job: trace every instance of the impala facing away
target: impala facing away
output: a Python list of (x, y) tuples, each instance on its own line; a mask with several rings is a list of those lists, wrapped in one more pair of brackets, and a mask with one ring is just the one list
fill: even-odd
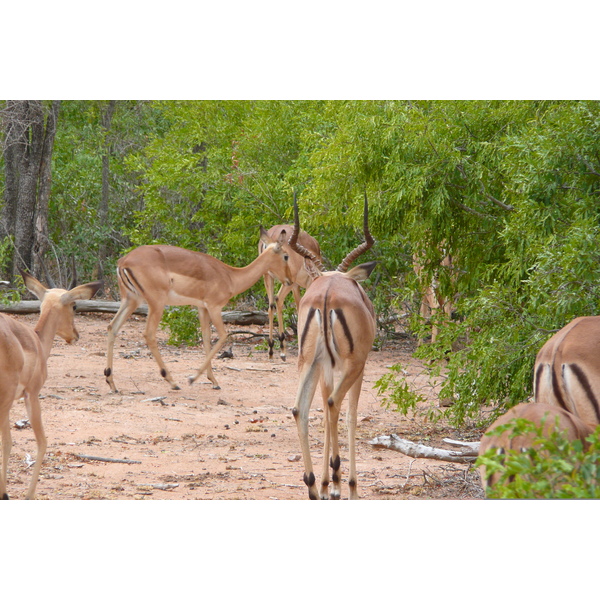
[(536, 402), (548, 402), (576, 415), (584, 421), (593, 424), (600, 424), (600, 316), (588, 316), (577, 318), (564, 327), (545, 343), (538, 353), (534, 368), (534, 398)]
[(36, 325), (32, 328), (6, 316), (0, 314), (0, 363), (3, 367), (0, 371), (0, 432), (2, 439), (2, 467), (0, 475), (0, 499), (8, 499), (6, 488), (8, 462), (12, 444), (9, 419), (9, 413), (14, 400), (24, 398), (28, 415), (37, 443), (37, 455), (32, 474), (31, 482), (26, 495), (27, 500), (34, 498), (42, 462), (48, 445), (42, 424), (39, 393), (47, 377), (47, 362), (56, 333), (68, 343), (72, 343), (78, 340), (79, 336), (74, 324), (75, 300), (92, 298), (103, 283), (97, 282), (81, 285), (69, 291), (55, 288), (48, 289), (32, 276), (21, 271), (26, 287), (41, 301), (40, 316)]
[[(548, 435), (554, 430), (559, 431), (567, 440), (572, 441), (578, 439), (587, 447), (586, 437), (593, 433), (594, 427), (590, 424), (583, 421), (576, 416), (556, 406), (542, 402), (536, 403), (524, 403), (517, 405), (496, 420), (486, 431), (480, 440), (479, 457), (491, 448), (495, 448), (498, 454), (505, 454), (510, 450), (521, 452), (532, 446), (537, 435), (531, 434), (522, 435), (511, 437), (511, 431), (507, 430), (497, 435), (487, 435), (501, 425), (505, 425), (516, 419), (524, 419), (531, 422), (537, 426), (543, 425), (542, 433)], [(497, 472), (487, 476), (484, 465), (479, 467), (484, 489), (495, 486), (501, 475)]]
[[(116, 336), (121, 327), (139, 305), (145, 300), (148, 306), (148, 313), (144, 337), (159, 367), (162, 377), (170, 383), (172, 389), (180, 389), (174, 381), (160, 355), (156, 339), (156, 332), (166, 305), (194, 305), (198, 307), (204, 348), (206, 356), (196, 374), (188, 378), (190, 385), (205, 371), (215, 390), (220, 388), (212, 371), (211, 360), (227, 341), (228, 337), (221, 315), (222, 308), (235, 296), (247, 290), (269, 271), (286, 283), (291, 283), (291, 275), (288, 263), (289, 257), (283, 246), (288, 234), (283, 230), (277, 240), (270, 238), (261, 226), (261, 239), (266, 246), (265, 251), (249, 265), (241, 268), (232, 267), (209, 255), (173, 246), (161, 245), (140, 246), (120, 259), (117, 264), (117, 274), (121, 298), (120, 308), (108, 327), (107, 365), (105, 372), (106, 380), (113, 392), (117, 391), (113, 378), (113, 349)], [(211, 321), (218, 333), (219, 338), (211, 350)]]
[[(358, 499), (355, 454), (357, 411), (366, 360), (376, 335), (376, 322), (372, 303), (358, 282), (367, 279), (375, 266), (375, 262), (358, 265), (346, 273), (350, 264), (373, 245), (374, 241), (368, 229), (368, 208), (365, 196), (364, 231), (366, 242), (347, 255), (336, 271), (322, 272), (315, 267), (319, 262), (311, 252), (297, 243), (297, 233), (300, 229), (297, 207), (295, 202), (295, 229), (289, 245), (307, 259), (307, 270), (315, 277), (299, 304), (298, 319), (299, 351), (299, 382), (293, 414), (296, 420), (305, 468), (304, 481), (311, 499), (327, 499), (329, 486), (328, 465), (332, 468), (332, 489), (329, 496), (334, 500), (341, 497), (340, 468), (341, 464), (338, 437), (338, 424), (340, 411), (345, 395), (349, 392), (349, 404), (347, 421), (350, 463), (349, 470), (350, 499)], [(308, 428), (310, 406), (319, 382), (324, 405), (325, 442), (323, 452), (324, 458), (320, 492), (316, 486), (309, 445)], [(336, 371), (340, 376), (334, 385), (334, 375)]]
[[(289, 265), (291, 276), (291, 284), (282, 283), (278, 294), (274, 296), (274, 276), (271, 272), (264, 274), (264, 282), (268, 297), (269, 309), (268, 308), (269, 324), (269, 358), (272, 358), (274, 342), (273, 338), (274, 322), (274, 311), (277, 310), (280, 346), (280, 356), (282, 360), (286, 361), (285, 336), (285, 330), (283, 318), (283, 307), (285, 299), (291, 290), (297, 308), (300, 302), (300, 288), (307, 288), (312, 279), (305, 267), (303, 257), (289, 247), (287, 241), (283, 247), (289, 255)], [(320, 262), (321, 254), (319, 243), (306, 232), (301, 230), (298, 236), (298, 241), (313, 254)], [(267, 233), (272, 239), (277, 239), (282, 231), (292, 231), (292, 225), (276, 225), (269, 229)], [(265, 243), (261, 241), (258, 248), (259, 255), (266, 248)]]

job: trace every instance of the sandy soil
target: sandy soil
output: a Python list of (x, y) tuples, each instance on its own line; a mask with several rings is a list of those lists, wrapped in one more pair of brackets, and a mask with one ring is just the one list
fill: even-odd
[[(119, 393), (113, 395), (104, 380), (106, 329), (112, 315), (76, 314), (76, 322), (81, 338), (72, 347), (57, 338), (48, 364), (49, 376), (42, 392), (43, 417), (49, 444), (37, 490), (37, 499), (307, 499), (295, 422), (291, 414), (297, 382), (297, 352), (293, 340), (286, 361), (269, 360), (261, 338), (235, 339), (232, 358), (212, 361), (221, 389), (216, 391), (203, 376), (191, 387), (185, 379), (196, 370), (203, 352), (201, 348), (179, 348), (166, 345), (167, 333), (160, 330), (161, 352), (182, 390), (174, 391), (163, 381), (143, 339), (144, 317), (133, 317), (122, 328), (115, 347), (114, 374)], [(483, 497), (478, 475), (466, 466), (409, 457), (390, 450), (373, 448), (368, 442), (376, 436), (394, 433), (412, 440), (443, 447), (442, 437), (477, 440), (481, 432), (474, 428), (457, 431), (443, 423), (433, 424), (383, 408), (373, 384), (396, 362), (402, 361), (418, 383), (419, 363), (412, 358), (413, 343), (407, 339), (386, 342), (381, 351), (370, 353), (359, 408), (357, 454), (359, 496), (363, 499), (460, 499)], [(27, 416), (21, 400), (11, 410), (13, 449), (9, 465), (8, 492), (11, 498), (23, 498), (31, 472), (26, 460), (36, 453), (32, 428), (16, 424)], [(320, 476), (323, 433), (321, 400), (317, 392), (311, 411), (311, 445), (318, 480)], [(348, 497), (345, 427), (341, 422), (343, 482), (342, 497)], [(38, 315), (12, 317), (33, 325)], [(109, 462), (85, 457), (124, 460), (132, 462)], [(261, 327), (250, 330), (265, 333)]]

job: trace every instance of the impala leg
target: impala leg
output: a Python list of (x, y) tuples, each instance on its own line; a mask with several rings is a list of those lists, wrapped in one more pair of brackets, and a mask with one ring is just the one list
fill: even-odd
[(345, 396), (357, 381), (357, 379), (362, 373), (362, 369), (357, 365), (350, 364), (346, 364), (336, 387), (333, 393), (327, 401), (329, 412), (329, 428), (331, 439), (331, 459), (330, 466), (332, 470), (332, 489), (330, 495), (331, 499), (340, 499), (341, 495), (341, 480), (340, 476), (341, 466), (338, 431), (339, 417), (342, 403)]
[(324, 436), (323, 459), (323, 464), (321, 484), (321, 499), (329, 499), (329, 469), (331, 460), (330, 453), (331, 444), (329, 406), (328, 401), (331, 395), (333, 387), (333, 382), (331, 379), (331, 372), (326, 378), (325, 374), (322, 375), (320, 384), (323, 403), (323, 418)]
[(347, 424), (348, 428), (348, 437), (349, 459), (350, 463), (349, 472), (349, 497), (351, 500), (359, 498), (357, 489), (356, 454), (356, 431), (357, 421), (358, 403), (361, 391), (363, 376), (362, 371), (357, 380), (350, 389), (349, 396), (349, 404)]
[[(212, 370), (211, 360), (221, 349), (225, 344), (229, 338), (229, 336), (225, 328), (221, 315), (221, 306), (214, 310), (199, 307), (199, 312), (202, 329), (203, 341), (206, 354), (205, 358), (195, 375), (187, 377), (190, 384), (194, 383), (205, 370), (209, 379), (213, 384), (213, 389), (221, 389), (216, 379)], [(219, 338), (211, 350), (210, 341), (210, 324), (211, 320), (217, 331)]]
[[(0, 433), (2, 440), (2, 462), (0, 474), (0, 500), (7, 500), (8, 496), (6, 491), (7, 479), (7, 474), (9, 458), (12, 446), (12, 441), (9, 420), (9, 416), (10, 404), (12, 404), (12, 396), (8, 405), (8, 409), (0, 411)], [(1, 404), (6, 400), (6, 396), (0, 403)]]
[(113, 376), (113, 359), (114, 345), (118, 332), (124, 323), (133, 313), (140, 304), (130, 297), (126, 297), (121, 302), (120, 308), (108, 326), (107, 357), (107, 365), (104, 372), (108, 384), (113, 393), (117, 392)]
[[(208, 311), (206, 308), (199, 306), (198, 311), (202, 333), (202, 339), (205, 355), (209, 356), (211, 352), (211, 336), (210, 319)], [(214, 375), (212, 368), (212, 365), (209, 361), (206, 370), (207, 378), (213, 383), (213, 389), (221, 389)], [(200, 370), (194, 378), (194, 380), (200, 375), (201, 371)], [(191, 379), (190, 383), (194, 382)]]
[(36, 459), (33, 470), (30, 485), (26, 495), (26, 499), (33, 499), (35, 496), (35, 491), (39, 477), (43, 460), (47, 447), (47, 439), (44, 432), (41, 416), (41, 409), (37, 393), (30, 395), (26, 393), (24, 398), (29, 418), (37, 443), (37, 452)]
[(268, 340), (269, 350), (269, 358), (273, 358), (273, 352), (274, 342), (273, 338), (274, 324), (274, 314), (276, 307), (274, 296), (274, 279), (269, 274), (265, 274), (263, 277), (268, 299), (268, 308), (269, 330), (269, 336)]
[(305, 366), (300, 375), (300, 380), (294, 408), (292, 412), (296, 422), (303, 458), (305, 470), (304, 477), (304, 481), (308, 488), (309, 498), (315, 500), (319, 499), (319, 494), (315, 482), (316, 481), (310, 452), (308, 431), (310, 406), (315, 392), (318, 381), (318, 372), (320, 365), (314, 364), (309, 366)]
[(175, 382), (161, 356), (156, 339), (156, 333), (164, 311), (164, 304), (152, 304), (148, 301), (148, 313), (144, 337), (149, 348), (153, 356), (159, 367), (161, 376), (170, 384), (173, 390), (179, 390), (180, 388)]
[(277, 311), (280, 346), (280, 357), (284, 362), (286, 359), (285, 336), (285, 328), (283, 316), (283, 308), (286, 297), (292, 289), (292, 286), (282, 284), (281, 288), (275, 300)]

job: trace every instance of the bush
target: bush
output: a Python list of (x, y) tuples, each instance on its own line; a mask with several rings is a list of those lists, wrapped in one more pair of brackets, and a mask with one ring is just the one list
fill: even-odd
[(543, 425), (536, 425), (524, 419), (514, 419), (511, 423), (495, 428), (492, 433), (496, 434), (512, 429), (511, 437), (531, 434), (535, 435), (534, 443), (524, 451), (511, 450), (503, 454), (496, 454), (496, 449), (491, 448), (477, 459), (475, 466), (485, 466), (488, 475), (500, 472), (500, 479), (494, 487), (487, 489), (487, 497), (498, 499), (559, 499), (600, 498), (600, 487), (598, 483), (600, 475), (600, 427), (586, 439), (590, 446), (586, 450), (581, 440), (570, 441), (565, 439), (559, 431), (554, 431), (549, 435), (543, 435), (542, 430)]

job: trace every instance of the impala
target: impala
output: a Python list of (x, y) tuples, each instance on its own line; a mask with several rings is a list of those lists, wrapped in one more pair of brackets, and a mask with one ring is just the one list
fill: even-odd
[(75, 301), (81, 299), (90, 299), (101, 286), (101, 281), (81, 285), (69, 291), (56, 288), (48, 289), (32, 276), (21, 271), (26, 287), (41, 301), (40, 316), (34, 328), (0, 314), (0, 360), (2, 367), (0, 374), (0, 432), (2, 439), (2, 467), (0, 475), (0, 499), (8, 499), (6, 488), (8, 462), (12, 444), (9, 421), (9, 412), (16, 399), (23, 398), (25, 403), (30, 423), (34, 433), (37, 445), (37, 454), (26, 498), (33, 499), (42, 463), (48, 445), (42, 424), (39, 392), (47, 377), (47, 362), (55, 335), (60, 335), (68, 344), (78, 340), (79, 336), (74, 324)]
[(534, 398), (536, 402), (543, 401), (560, 407), (576, 415), (584, 421), (595, 424), (600, 423), (600, 317), (596, 316), (577, 317), (564, 327), (545, 343), (538, 353), (534, 368)]
[[(106, 380), (113, 392), (117, 391), (113, 378), (113, 349), (116, 336), (121, 327), (139, 305), (145, 300), (149, 307), (144, 336), (163, 377), (175, 390), (180, 389), (173, 379), (161, 357), (156, 339), (156, 332), (166, 305), (196, 305), (198, 309), (204, 347), (206, 356), (196, 374), (188, 378), (190, 385), (205, 371), (214, 389), (220, 389), (212, 369), (211, 360), (227, 341), (228, 337), (221, 315), (222, 308), (235, 296), (250, 288), (266, 273), (270, 271), (287, 284), (292, 282), (288, 262), (289, 256), (283, 247), (287, 234), (283, 230), (277, 239), (270, 238), (261, 226), (261, 240), (266, 246), (264, 252), (250, 264), (241, 268), (232, 267), (209, 255), (177, 247), (164, 245), (152, 245), (138, 247), (120, 259), (117, 264), (117, 275), (121, 298), (120, 308), (108, 327), (107, 366), (105, 370)], [(211, 321), (217, 331), (219, 338), (211, 349)]]
[[(366, 360), (376, 335), (376, 321), (372, 303), (358, 282), (367, 279), (375, 266), (375, 262), (359, 265), (348, 271), (350, 264), (373, 245), (374, 241), (368, 230), (368, 208), (365, 196), (364, 228), (365, 242), (347, 255), (336, 271), (324, 272), (317, 269), (319, 262), (311, 252), (298, 243), (299, 222), (297, 205), (294, 201), (295, 227), (289, 246), (307, 259), (307, 269), (314, 277), (299, 305), (298, 316), (299, 354), (298, 366), (300, 373), (295, 405), (292, 412), (296, 421), (305, 468), (304, 481), (311, 499), (327, 499), (329, 486), (328, 463), (332, 470), (332, 487), (330, 498), (337, 499), (341, 498), (340, 470), (341, 463), (338, 436), (338, 423), (341, 406), (345, 396), (349, 395), (348, 419), (349, 484), (351, 500), (358, 498), (355, 453), (357, 411)], [(309, 445), (308, 430), (309, 410), (319, 382), (324, 405), (325, 440), (323, 454), (323, 466), (320, 493), (316, 486)], [(338, 381), (334, 383), (334, 373), (338, 373)]]
[[(486, 431), (481, 439), (479, 450), (479, 457), (491, 448), (495, 448), (498, 454), (505, 454), (510, 450), (522, 452), (534, 445), (537, 437), (534, 433), (515, 436), (511, 436), (511, 429), (507, 430), (495, 435), (488, 435), (500, 426), (508, 424), (515, 419), (524, 419), (539, 427), (543, 424), (542, 435), (548, 435), (554, 430), (559, 431), (567, 440), (571, 441), (579, 439), (587, 446), (586, 437), (593, 433), (594, 427), (590, 424), (583, 421), (573, 414), (566, 411), (559, 407), (543, 402), (536, 403), (524, 403), (517, 405), (496, 420)], [(479, 467), (484, 489), (495, 485), (502, 474), (496, 472), (489, 476), (486, 475), (485, 467), (483, 465)]]
[[(413, 268), (416, 275), (423, 288), (420, 307), (420, 315), (423, 320), (427, 322), (432, 322), (432, 328), (431, 343), (435, 342), (439, 332), (439, 327), (435, 314), (442, 310), (448, 319), (452, 318), (453, 307), (452, 300), (443, 296), (440, 291), (437, 274), (433, 275), (431, 280), (424, 288), (424, 269), (416, 253), (413, 257)], [(452, 256), (446, 255), (440, 263), (440, 267), (444, 269), (453, 269)], [(423, 340), (419, 340), (419, 345), (422, 341)]]
[[(304, 258), (289, 247), (287, 241), (284, 245), (284, 249), (289, 255), (289, 265), (291, 277), (291, 284), (282, 283), (278, 295), (274, 295), (274, 276), (271, 272), (264, 274), (264, 282), (267, 293), (269, 306), (268, 310), (269, 324), (269, 358), (273, 357), (274, 342), (273, 338), (274, 322), (274, 312), (277, 312), (280, 346), (280, 356), (282, 360), (286, 361), (285, 336), (285, 330), (283, 318), (283, 309), (284, 301), (291, 291), (297, 308), (300, 302), (300, 288), (307, 288), (312, 279), (304, 265)], [(306, 248), (320, 261), (321, 253), (319, 244), (314, 238), (304, 231), (299, 231), (298, 241)], [(288, 225), (276, 225), (269, 229), (267, 233), (271, 238), (277, 239), (282, 231), (292, 231), (292, 227)], [(259, 254), (263, 252), (267, 246), (261, 241), (258, 248)]]

